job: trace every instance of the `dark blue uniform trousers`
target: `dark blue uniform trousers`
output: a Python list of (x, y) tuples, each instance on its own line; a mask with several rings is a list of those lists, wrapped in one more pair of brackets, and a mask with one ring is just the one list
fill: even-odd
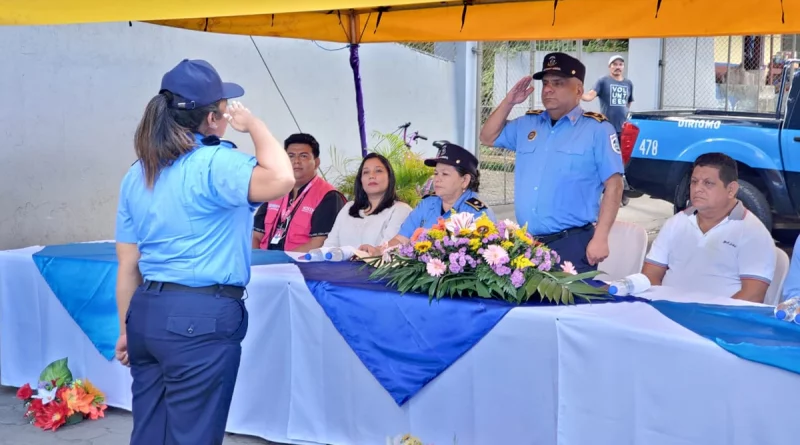
[(127, 317), (127, 342), (132, 378), (132, 395), (133, 429), (130, 445), (222, 445), (228, 415), (241, 357), (241, 344), (248, 327), (248, 313), (242, 300), (218, 295), (179, 291), (161, 291), (156, 287), (150, 290), (140, 287), (133, 295)]
[(586, 249), (595, 232), (594, 228), (589, 229), (567, 235), (562, 238), (547, 243), (548, 247), (557, 252), (561, 258), (562, 262), (570, 260), (578, 273), (582, 273), (590, 271), (597, 270), (597, 265), (590, 265), (586, 256)]

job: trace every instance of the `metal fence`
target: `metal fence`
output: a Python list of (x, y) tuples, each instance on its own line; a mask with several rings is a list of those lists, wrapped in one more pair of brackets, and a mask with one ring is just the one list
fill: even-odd
[[(556, 51), (568, 53), (582, 61), (587, 67), (587, 82), (599, 76), (607, 74), (607, 61), (611, 54), (627, 55), (628, 40), (551, 40), (549, 41), (527, 41), (481, 42), (478, 46), (478, 60), (480, 85), (478, 127), (482, 126), (510, 89), (523, 77), (539, 70), (545, 55), (550, 52)], [(479, 157), (481, 172), (481, 198), (490, 205), (513, 204), (514, 188), (514, 169), (515, 155), (511, 151), (479, 145)], [(535, 90), (527, 102), (515, 107), (509, 118), (513, 118), (522, 115), (530, 108), (543, 108), (540, 99), (541, 82), (534, 82)]]
[(746, 112), (776, 112), (778, 93), (784, 61), (797, 56), (797, 35), (770, 35), (737, 36), (663, 39), (662, 48), (662, 63), (660, 99), (662, 109), (711, 109)]

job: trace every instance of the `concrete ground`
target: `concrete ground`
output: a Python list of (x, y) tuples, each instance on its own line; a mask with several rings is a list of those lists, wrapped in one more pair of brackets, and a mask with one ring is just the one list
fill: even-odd
[[(105, 418), (95, 421), (85, 421), (77, 425), (64, 427), (55, 432), (46, 432), (26, 423), (21, 402), (15, 398), (16, 388), (0, 387), (0, 445), (123, 445), (128, 443), (132, 425), (131, 413), (116, 409), (108, 409)], [(620, 209), (618, 219), (634, 222), (646, 228), (649, 233), (655, 234), (664, 221), (672, 214), (672, 206), (664, 201), (654, 200), (646, 196), (641, 198), (632, 199), (628, 205)], [(235, 435), (227, 435), (224, 445), (248, 444), (257, 445), (279, 445), (257, 438)], [(492, 206), (499, 218), (514, 219), (513, 205)]]

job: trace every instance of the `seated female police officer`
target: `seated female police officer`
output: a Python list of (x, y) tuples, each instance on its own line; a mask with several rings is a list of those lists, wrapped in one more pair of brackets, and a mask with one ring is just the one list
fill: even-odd
[(390, 247), (408, 242), (417, 228), (430, 228), (438, 221), (439, 217), (446, 217), (450, 213), (468, 212), (478, 216), (484, 213), (494, 222), (495, 216), (492, 210), (484, 205), (478, 198), (479, 180), (478, 160), (472, 153), (459, 146), (446, 141), (440, 141), (433, 144), (440, 150), (435, 158), (425, 160), (425, 165), (435, 167), (434, 176), (434, 194), (426, 195), (409, 215), (401, 226), (399, 233), (384, 246), (375, 247), (371, 246), (367, 249), (368, 253), (375, 255), (380, 254), (385, 247)]
[[(295, 184), (289, 157), (265, 125), (238, 102), (226, 102), (245, 93), (239, 85), (222, 82), (214, 67), (202, 60), (185, 60), (163, 76), (160, 93), (149, 101), (135, 135), (134, 145), (138, 159), (122, 179), (116, 224), (116, 235), (118, 263), (117, 298), (121, 334), (116, 347), (116, 359), (131, 367), (133, 427), (131, 445), (187, 444), (221, 444), (240, 361), (241, 343), (247, 331), (248, 315), (241, 298), (250, 278), (252, 214), (259, 204), (287, 194)], [(255, 157), (235, 150), (232, 143), (220, 140), (229, 124), (237, 131), (249, 133), (255, 146)]]

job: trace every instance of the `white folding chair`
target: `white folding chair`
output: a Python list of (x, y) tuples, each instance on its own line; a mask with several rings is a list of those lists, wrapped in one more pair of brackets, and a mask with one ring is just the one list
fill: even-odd
[(790, 259), (786, 252), (776, 246), (776, 263), (774, 275), (771, 283), (767, 290), (764, 301), (765, 304), (776, 306), (782, 299), (783, 286), (790, 264)]
[(634, 223), (616, 220), (609, 233), (609, 256), (597, 266), (603, 273), (597, 276), (596, 280), (609, 281), (618, 280), (641, 271), (646, 254), (648, 239), (646, 229)]

